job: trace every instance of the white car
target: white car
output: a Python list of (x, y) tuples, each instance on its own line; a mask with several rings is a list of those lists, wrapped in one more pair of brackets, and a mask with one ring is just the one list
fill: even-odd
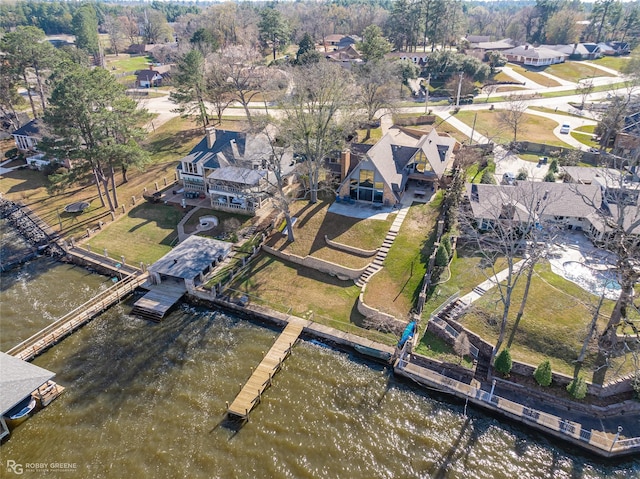
[(560, 133), (563, 134), (567, 134), (569, 133), (571, 128), (569, 124), (563, 124), (560, 129)]

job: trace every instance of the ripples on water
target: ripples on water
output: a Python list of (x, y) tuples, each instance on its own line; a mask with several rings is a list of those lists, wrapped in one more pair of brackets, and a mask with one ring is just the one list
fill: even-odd
[(184, 306), (170, 314), (164, 323), (156, 324), (128, 316), (131, 302), (115, 307), (37, 359), (34, 363), (57, 372), (59, 381), (68, 388), (64, 395), (19, 427), (2, 447), (2, 459), (20, 462), (76, 462), (78, 471), (63, 473), (61, 477), (176, 478), (488, 478), (624, 478), (640, 476), (640, 462), (627, 462), (617, 466), (589, 465), (597, 462), (552, 446), (544, 436), (527, 434), (469, 408), (467, 419), (460, 404), (449, 404), (443, 396), (433, 396), (409, 383), (396, 381), (385, 369), (352, 356), (303, 341), (298, 344), (247, 423), (238, 431), (220, 425), (227, 405), (273, 343), (277, 330), (209, 311)]

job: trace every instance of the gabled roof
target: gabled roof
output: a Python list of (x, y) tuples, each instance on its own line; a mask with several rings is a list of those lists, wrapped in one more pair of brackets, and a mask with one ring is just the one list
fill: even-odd
[(350, 46), (343, 47), (326, 54), (326, 58), (336, 61), (346, 61), (361, 60), (362, 56), (352, 45), (348, 45)]
[[(588, 203), (592, 202), (599, 207), (602, 200), (600, 185), (520, 181), (516, 185), (466, 184), (467, 194), (475, 218), (497, 219), (504, 210), (504, 205), (510, 205), (520, 221), (530, 221), (537, 217), (534, 209), (544, 216), (567, 216), (577, 218), (586, 218), (596, 210)], [(538, 201), (542, 202), (539, 207)], [(588, 202), (583, 199), (588, 198)]]
[(435, 174), (441, 179), (453, 159), (453, 154), (457, 145), (457, 140), (449, 135), (443, 134), (439, 134), (435, 128), (430, 131), (428, 135), (422, 137), (417, 146), (423, 150)]
[(141, 70), (137, 72), (136, 77), (138, 81), (151, 81), (158, 78), (162, 79), (162, 75), (158, 72), (154, 70), (147, 69), (145, 70)]
[(0, 415), (8, 411), (42, 385), (55, 376), (55, 373), (42, 368), (2, 352), (0, 352)]
[(473, 45), (474, 47), (485, 50), (503, 50), (513, 48), (514, 44), (512, 40), (507, 38), (501, 40), (490, 42), (489, 41), (485, 42), (480, 42)]
[(543, 47), (535, 47), (528, 45), (522, 45), (514, 48), (502, 51), (504, 54), (511, 55), (523, 56), (527, 58), (538, 59), (546, 59), (551, 58), (566, 57), (567, 54), (553, 50)]
[(37, 118), (32, 120), (17, 130), (12, 133), (12, 135), (17, 136), (25, 136), (32, 137), (37, 139), (41, 139), (44, 137), (49, 135), (49, 130), (43, 119)]
[[(180, 161), (194, 163), (201, 163), (203, 167), (212, 169), (227, 165), (230, 161), (235, 159), (235, 154), (233, 150), (236, 148), (240, 156), (244, 156), (245, 145), (247, 134), (242, 132), (222, 130), (215, 130), (216, 139), (210, 149), (208, 143), (207, 135)], [(232, 140), (236, 145), (232, 148)]]
[(599, 53), (600, 49), (598, 45), (594, 43), (576, 43), (578, 44), (554, 45), (541, 45), (541, 47), (563, 53), (569, 56), (572, 55), (579, 55), (583, 56), (588, 55), (595, 53)]
[(257, 185), (261, 179), (267, 177), (267, 172), (264, 170), (255, 170), (251, 169), (228, 166), (216, 169), (208, 176), (209, 179), (225, 181), (247, 185)]

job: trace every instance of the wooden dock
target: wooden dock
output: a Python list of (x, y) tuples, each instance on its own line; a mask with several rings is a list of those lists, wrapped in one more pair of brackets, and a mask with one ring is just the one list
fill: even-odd
[(129, 276), (108, 289), (102, 292), (87, 302), (57, 320), (26, 340), (6, 352), (23, 360), (29, 361), (71, 333), (114, 304), (122, 300), (148, 279), (148, 272), (135, 276)]
[(286, 358), (290, 353), (293, 346), (297, 340), (303, 329), (303, 325), (296, 322), (290, 322), (278, 338), (272, 347), (268, 352), (260, 364), (255, 370), (234, 401), (227, 409), (227, 415), (237, 417), (247, 421), (250, 411), (260, 402), (261, 396), (264, 391), (271, 383), (272, 378), (279, 369)]
[(150, 291), (134, 303), (132, 314), (147, 319), (159, 322), (174, 304), (178, 302), (183, 295), (187, 292), (186, 287), (183, 281), (179, 282), (172, 281), (170, 282), (163, 282), (158, 285), (150, 285)]

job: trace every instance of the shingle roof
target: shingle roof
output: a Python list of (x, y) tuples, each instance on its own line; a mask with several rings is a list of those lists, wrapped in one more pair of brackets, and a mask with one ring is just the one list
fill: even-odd
[[(516, 206), (520, 221), (529, 221), (536, 215), (532, 211), (537, 210), (541, 215), (550, 216), (567, 216), (577, 218), (585, 218), (594, 212), (594, 207), (588, 203), (592, 202), (599, 207), (601, 203), (601, 191), (599, 185), (520, 181), (515, 185), (467, 184), (467, 193), (473, 213), (476, 218), (494, 219), (498, 217), (505, 204), (510, 204)], [(588, 197), (589, 201), (583, 199)], [(539, 207), (537, 201), (541, 202)]]
[(189, 237), (182, 242), (168, 253), (149, 267), (150, 271), (176, 278), (187, 279), (194, 279), (204, 270), (221, 256), (224, 258), (228, 255), (232, 247), (231, 243), (208, 238), (201, 237), (193, 235)]
[(527, 45), (522, 45), (514, 48), (502, 51), (504, 54), (513, 55), (523, 56), (529, 58), (539, 59), (556, 58), (564, 56), (567, 56), (567, 54), (542, 47), (534, 47)]
[(55, 373), (14, 357), (3, 352), (0, 352), (0, 414), (4, 414), (39, 387), (55, 376)]
[[(192, 163), (200, 163), (206, 168), (217, 168), (228, 165), (230, 160), (234, 160), (234, 154), (231, 142), (233, 139), (240, 155), (244, 156), (246, 133), (222, 130), (216, 130), (216, 138), (211, 148), (208, 145), (207, 135), (180, 161), (186, 161)], [(223, 163), (220, 163), (221, 159)]]
[(141, 70), (137, 72), (136, 77), (138, 81), (151, 81), (157, 76), (161, 78), (162, 78), (162, 75), (158, 72), (154, 70), (151, 70), (147, 69), (145, 70)]
[(226, 181), (248, 185), (257, 185), (261, 179), (267, 176), (267, 172), (264, 170), (257, 170), (227, 166), (215, 170), (207, 177), (210, 179)]
[(24, 136), (33, 137), (37, 139), (41, 139), (46, 136), (50, 134), (46, 124), (43, 119), (37, 118), (32, 120), (17, 130), (12, 133), (12, 135), (19, 136)]

